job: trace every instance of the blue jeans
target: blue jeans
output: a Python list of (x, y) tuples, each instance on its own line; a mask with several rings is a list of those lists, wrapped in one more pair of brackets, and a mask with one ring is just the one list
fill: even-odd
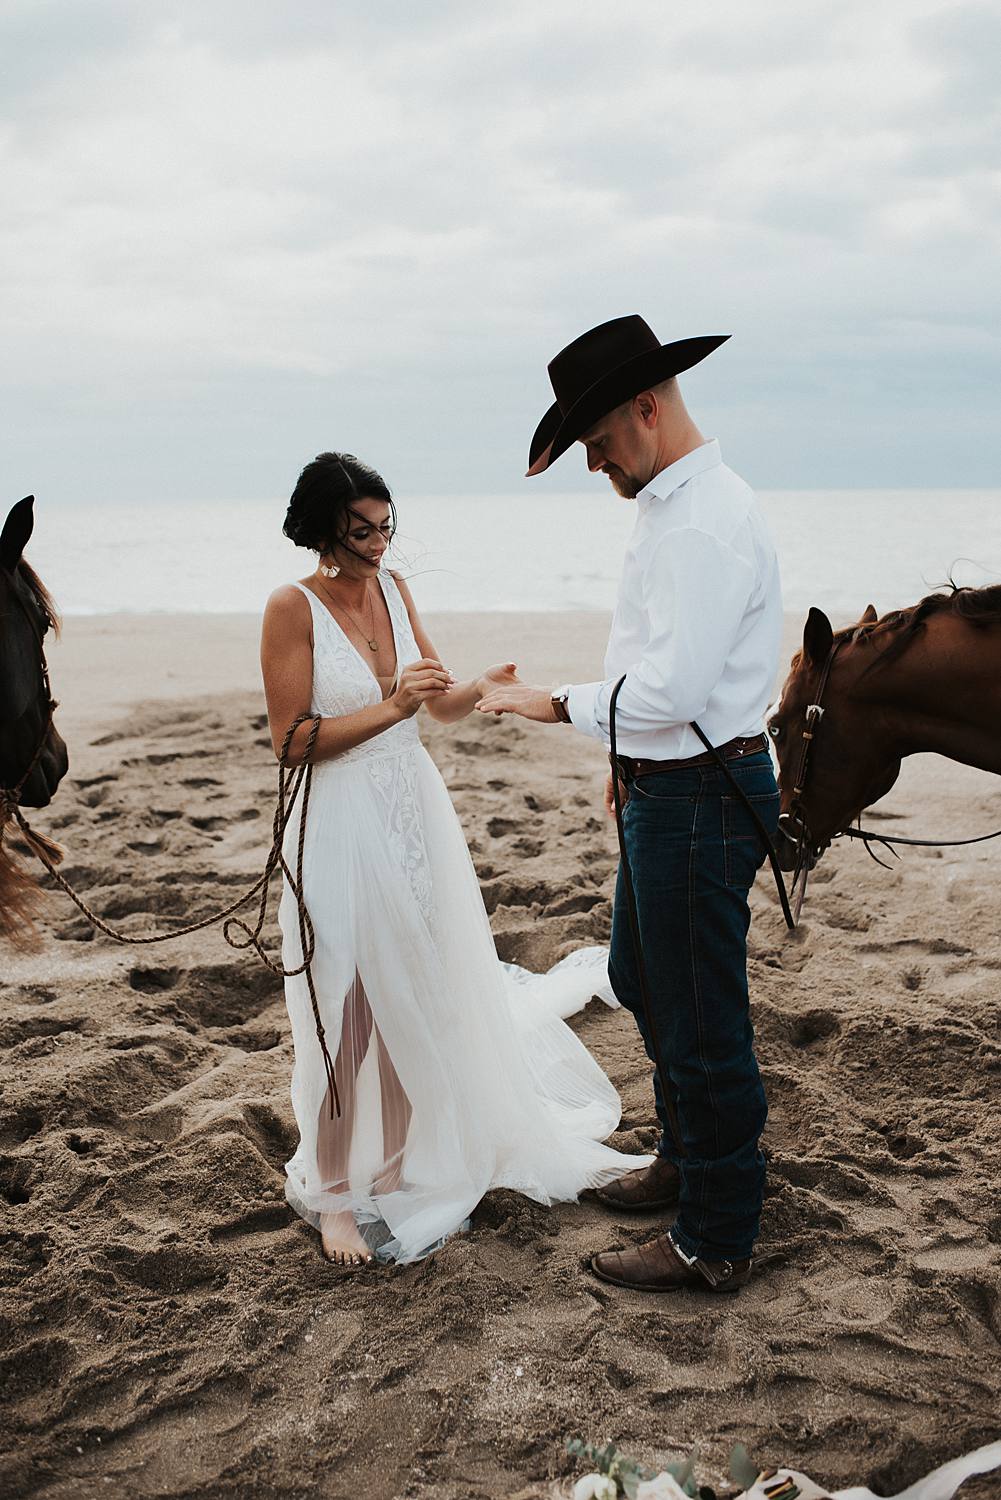
[[(747, 895), (765, 855), (750, 815), (717, 767), (709, 765), (650, 774), (631, 784), (624, 812), (625, 843), (633, 881), (653, 1019), (679, 1125), (685, 1154), (676, 1150), (655, 1069), (655, 1102), (663, 1133), (660, 1152), (680, 1168), (681, 1188), (674, 1237), (685, 1254), (713, 1259), (749, 1257), (759, 1228), (765, 1165), (758, 1144), (768, 1110), (753, 1047), (746, 970), (746, 938), (750, 917)], [(609, 972), (616, 998), (633, 1013), (651, 1061), (655, 1056), (641, 998), (621, 867), (614, 906)], [(769, 755), (761, 752), (727, 764), (771, 834), (778, 823), (779, 797)]]

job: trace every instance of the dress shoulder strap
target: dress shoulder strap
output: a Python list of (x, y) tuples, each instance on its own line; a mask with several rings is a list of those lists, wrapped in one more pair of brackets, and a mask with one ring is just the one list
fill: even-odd
[(330, 613), (312, 591), (300, 582), (296, 581), (292, 585), (301, 591), (306, 597), (309, 603), (310, 609), (314, 622), (318, 614), (327, 616), (331, 620)]

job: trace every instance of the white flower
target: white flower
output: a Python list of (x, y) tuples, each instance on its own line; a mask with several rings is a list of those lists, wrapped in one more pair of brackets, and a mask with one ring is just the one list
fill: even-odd
[(653, 1479), (640, 1484), (637, 1490), (637, 1500), (687, 1500), (686, 1496), (673, 1477), (666, 1472), (662, 1472)]
[(594, 1473), (585, 1476), (576, 1482), (573, 1492), (573, 1500), (617, 1500), (618, 1490), (615, 1480), (606, 1475)]
[[(829, 1500), (829, 1492), (818, 1485), (811, 1479), (800, 1472), (787, 1469), (779, 1469), (766, 1480), (757, 1482), (739, 1496), (736, 1500), (767, 1500), (764, 1485), (771, 1489), (787, 1478), (793, 1481), (800, 1491), (801, 1500)], [(860, 1496), (866, 1492), (853, 1492)]]

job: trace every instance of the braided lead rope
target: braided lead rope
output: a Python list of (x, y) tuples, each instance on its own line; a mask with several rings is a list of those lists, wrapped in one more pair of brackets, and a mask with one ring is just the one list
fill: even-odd
[[(228, 944), (239, 951), (252, 946), (262, 961), (272, 972), (287, 977), (305, 974), (316, 1033), (323, 1061), (330, 1104), (330, 1118), (340, 1117), (341, 1108), (334, 1067), (328, 1049), (312, 972), (312, 962), (315, 952), (315, 933), (305, 902), (303, 886), (304, 844), (313, 766), (310, 759), (321, 721), (320, 717), (304, 714), (294, 721), (287, 732), (279, 760), (279, 790), (275, 816), (273, 847), (269, 862), (273, 868), (272, 857), (278, 862), (296, 900), (302, 962), (296, 969), (287, 969), (269, 959), (260, 940), (266, 915), (270, 886), (264, 884), (257, 921), (253, 930), (241, 919), (231, 918), (225, 922), (223, 932)], [(296, 728), (311, 719), (311, 728), (288, 808), (288, 815), (284, 812), (286, 759), (289, 744)], [(295, 876), (288, 867), (282, 851), (282, 836), (301, 786), (303, 798), (298, 833)], [(240, 929), (246, 936), (245, 942), (239, 942), (231, 935), (230, 928)]]
[[(69, 897), (92, 925), (111, 939), (124, 945), (141, 946), (167, 941), (194, 933), (227, 919), (249, 901), (264, 887), (279, 864), (285, 867), (282, 857), (280, 836), (289, 820), (306, 771), (311, 769), (304, 761), (294, 778), (291, 799), (285, 808), (285, 763), (289, 743), (296, 728), (310, 716), (306, 715), (295, 721), (286, 736), (282, 749), (279, 767), (279, 794), (274, 827), (275, 836), (263, 873), (250, 889), (224, 909), (198, 921), (170, 931), (146, 935), (130, 935), (112, 927), (82, 900), (41, 846), (39, 838), (31, 827), (19, 806), (13, 808), (12, 813), (31, 849), (45, 866), (52, 879)], [(317, 718), (306, 749), (307, 755), (311, 750), (320, 722)], [(269, 964), (276, 973), (285, 973), (281, 969)], [(304, 972), (300, 967), (290, 973)]]
[[(305, 975), (330, 1094), (331, 1118), (342, 1113), (333, 1066), (327, 1046), (311, 969), (315, 948), (315, 934), (303, 895), (303, 857), (309, 795), (313, 767), (310, 759), (321, 724), (320, 715), (302, 714), (288, 728), (279, 754), (278, 791), (273, 827), (273, 840), (262, 875), (242, 896), (221, 911), (172, 931), (143, 935), (128, 935), (112, 927), (86, 904), (62, 874), (17, 804), (4, 807), (19, 825), (31, 852), (40, 860), (55, 883), (62, 889), (93, 927), (121, 945), (142, 946), (173, 940), (202, 930), (222, 922), (225, 941), (239, 952), (251, 946), (270, 971), (283, 978)], [(269, 958), (259, 938), (266, 918), (272, 876), (279, 866), (288, 881), (297, 905), (302, 962), (291, 970)], [(295, 873), (294, 877), (283, 856), (283, 837), (301, 790), (302, 798)], [(287, 759), (292, 736), (302, 723), (309, 721), (311, 726), (300, 765), (289, 774)], [(233, 916), (260, 892), (261, 902), (254, 930)], [(248, 940), (239, 943), (230, 933), (230, 927), (242, 930)]]

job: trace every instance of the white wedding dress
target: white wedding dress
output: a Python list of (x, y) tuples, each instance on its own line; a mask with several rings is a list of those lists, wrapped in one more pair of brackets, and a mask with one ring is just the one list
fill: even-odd
[[(286, 1167), (286, 1197), (297, 1213), (318, 1229), (322, 1215), (350, 1209), (364, 1238), (379, 1260), (413, 1262), (466, 1224), (473, 1209), (490, 1188), (511, 1188), (543, 1203), (568, 1199), (653, 1159), (620, 1154), (601, 1143), (620, 1121), (619, 1095), (594, 1059), (562, 1019), (599, 993), (608, 1001), (605, 949), (584, 949), (541, 977), (499, 962), (469, 852), (448, 794), (411, 718), (313, 769), (304, 851), (303, 888), (315, 934), (314, 985), (330, 1058), (334, 1060), (342, 1115), (331, 1120), (327, 1079), (304, 975), (284, 981), (295, 1051), (291, 1094), (301, 1141)], [(330, 718), (380, 702), (381, 686), (339, 625), (311, 591), (298, 584), (310, 601), (314, 642), (312, 712)], [(379, 576), (393, 627), (399, 670), (420, 657), (406, 607), (390, 573)], [(296, 903), (286, 881), (279, 911), (286, 969), (302, 962)], [(285, 858), (294, 871), (299, 824), (297, 807), (286, 833)]]

